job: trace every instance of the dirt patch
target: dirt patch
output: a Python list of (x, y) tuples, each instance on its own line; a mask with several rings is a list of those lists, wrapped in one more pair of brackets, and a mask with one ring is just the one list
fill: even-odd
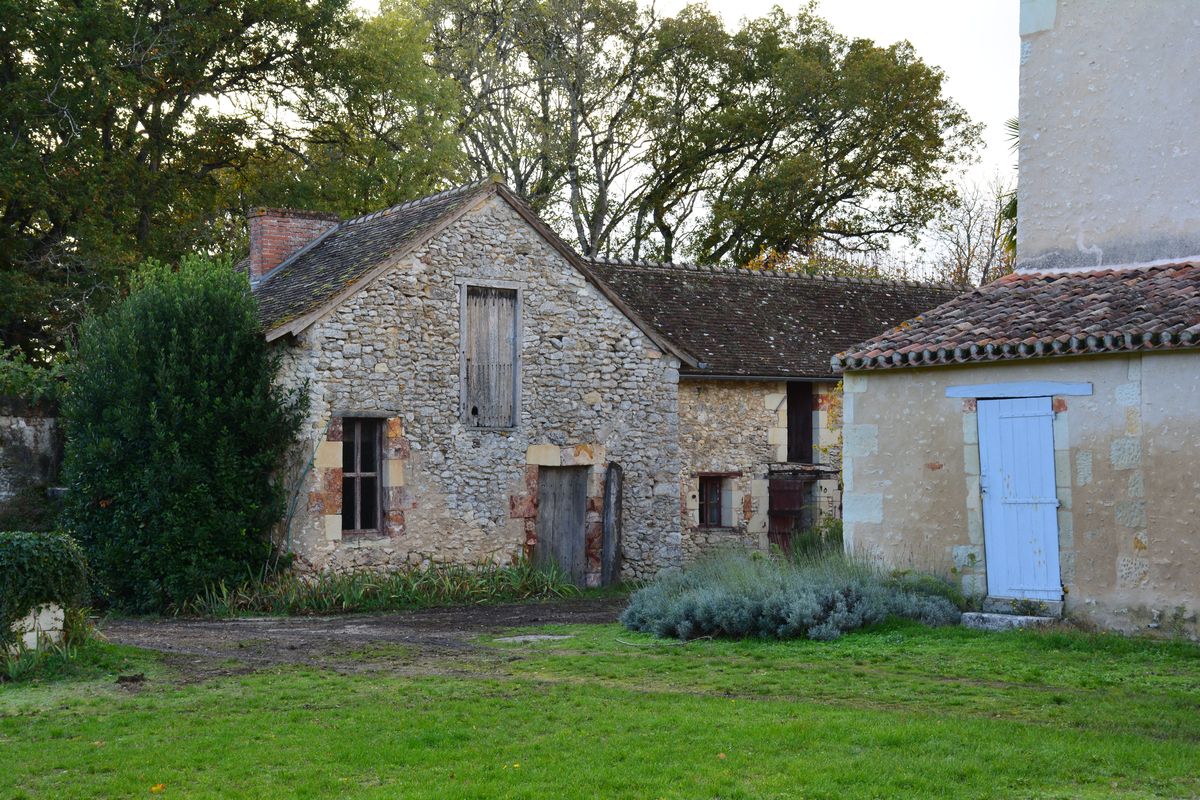
[(379, 671), (429, 673), (432, 662), (444, 665), (440, 671), (453, 671), (457, 661), (463, 669), (483, 659), (508, 658), (512, 655), (478, 647), (471, 641), (481, 634), (492, 631), (540, 625), (614, 622), (625, 604), (623, 597), (504, 605), (430, 609), (387, 615), (348, 615), (328, 617), (264, 617), (223, 620), (178, 619), (114, 619), (101, 623), (101, 632), (112, 642), (160, 651), (185, 680), (201, 680), (222, 675), (241, 674), (278, 664), (302, 664), (345, 671)]

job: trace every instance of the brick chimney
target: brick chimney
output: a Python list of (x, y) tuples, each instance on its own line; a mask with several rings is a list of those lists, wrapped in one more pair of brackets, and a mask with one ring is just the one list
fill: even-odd
[(250, 246), (249, 265), (249, 274), (251, 281), (256, 281), (291, 255), (336, 226), (340, 221), (336, 215), (319, 212), (272, 208), (257, 208), (250, 211), (248, 217)]

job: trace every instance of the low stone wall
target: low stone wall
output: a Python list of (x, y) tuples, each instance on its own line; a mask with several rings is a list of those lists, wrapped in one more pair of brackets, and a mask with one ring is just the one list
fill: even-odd
[(13, 623), (13, 630), (17, 637), (19, 646), (29, 649), (33, 649), (47, 642), (57, 644), (62, 642), (64, 633), (65, 613), (62, 607), (55, 604), (46, 604), (33, 609), (24, 617)]
[(56, 483), (62, 459), (63, 439), (56, 408), (53, 404), (33, 404), (16, 398), (0, 397), (0, 529), (37, 526), (38, 519), (46, 515), (48, 505), (46, 489)]

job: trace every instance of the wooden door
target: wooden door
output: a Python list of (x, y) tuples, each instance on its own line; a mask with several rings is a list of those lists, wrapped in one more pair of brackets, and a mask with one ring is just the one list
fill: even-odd
[(1058, 501), (1056, 495), (1051, 397), (981, 400), (977, 403), (981, 467), (980, 486), (982, 500), (988, 593), (990, 597), (1032, 599), (1057, 601), (1062, 599), (1057, 520)]
[(537, 539), (534, 555), (534, 565), (544, 568), (552, 565), (558, 568), (566, 578), (581, 587), (585, 584), (586, 562), (585, 543), (588, 475), (590, 467), (540, 467), (539, 471), (538, 494)]
[(812, 487), (812, 478), (771, 477), (769, 481), (768, 538), (769, 543), (787, 553), (791, 552), (793, 535), (815, 524), (814, 509), (811, 503)]
[(623, 470), (617, 463), (610, 463), (606, 471), (603, 503), (601, 561), (601, 586), (607, 586), (619, 580), (622, 540), (623, 498)]

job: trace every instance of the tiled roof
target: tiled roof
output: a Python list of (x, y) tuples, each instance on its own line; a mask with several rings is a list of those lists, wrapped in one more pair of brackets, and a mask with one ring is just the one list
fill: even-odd
[(254, 286), (253, 292), (258, 302), (260, 319), (266, 332), (272, 331), (319, 308), (382, 262), (414, 242), (448, 215), (462, 207), (477, 194), (495, 185), (489, 180), (467, 185), (342, 222), (312, 245), (289, 258)]
[(916, 320), (852, 347), (835, 358), (835, 367), (854, 370), (967, 363), (1013, 359), (1200, 347), (1200, 264), (1180, 263), (1127, 269), (1061, 273), (1014, 273), (932, 309)]
[(802, 276), (796, 274), (729, 267), (703, 267), (692, 265), (592, 260), (591, 269), (653, 327), (704, 364), (701, 368), (685, 368), (685, 373), (753, 377), (831, 377), (830, 359), (836, 352), (948, 300), (959, 291), (947, 286), (892, 281)]

